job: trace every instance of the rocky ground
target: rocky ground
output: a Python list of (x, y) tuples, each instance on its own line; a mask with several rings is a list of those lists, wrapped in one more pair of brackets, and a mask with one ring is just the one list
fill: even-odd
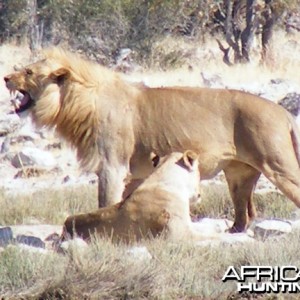
[[(63, 188), (72, 185), (94, 184), (97, 177), (93, 174), (83, 173), (79, 170), (75, 152), (56, 136), (53, 130), (43, 129), (38, 129), (32, 124), (30, 116), (19, 116), (14, 113), (10, 101), (10, 96), (3, 83), (0, 79), (0, 187), (4, 194), (15, 193), (25, 193), (48, 187)], [(229, 83), (218, 73), (193, 71), (193, 76), (200, 86), (237, 88), (257, 94), (276, 102), (281, 101), (280, 103), (293, 113), (296, 119), (299, 113), (300, 101), (300, 89), (298, 84), (287, 78), (269, 78), (263, 82)], [(61, 231), (61, 226), (39, 225), (0, 227), (0, 248), (10, 244), (19, 244), (36, 247), (44, 250), (51, 248), (51, 243)], [(224, 234), (220, 240), (231, 242), (238, 241), (253, 241), (253, 237), (262, 239), (271, 234), (285, 233), (300, 226), (298, 221), (271, 220), (256, 222), (248, 235), (243, 234), (235, 235)], [(6, 55), (0, 50), (0, 73), (1, 77), (12, 70), (14, 63), (22, 58), (29, 51), (25, 49), (10, 48), (10, 56), (15, 59), (5, 59)], [(222, 220), (203, 219), (194, 224), (201, 232), (223, 232), (230, 226), (230, 221)], [(131, 80), (141, 80), (150, 85), (165, 85), (162, 79), (145, 74), (141, 75), (135, 74), (130, 76)], [(278, 191), (263, 177), (258, 184), (257, 192)], [(173, 85), (184, 85), (185, 82), (180, 75), (173, 75)], [(204, 184), (215, 184), (223, 181), (221, 176), (213, 180), (202, 183)]]

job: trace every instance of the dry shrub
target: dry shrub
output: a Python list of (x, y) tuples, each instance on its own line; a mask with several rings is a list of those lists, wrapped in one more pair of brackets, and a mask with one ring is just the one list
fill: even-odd
[(194, 212), (196, 214), (200, 217), (209, 217), (226, 218), (233, 219), (234, 213), (233, 204), (226, 184), (215, 184), (213, 185), (209, 185), (201, 187), (201, 198), (202, 200), (200, 204)]
[(62, 281), (64, 276), (64, 270), (66, 267), (67, 260), (55, 253), (44, 254), (38, 253), (32, 253), (28, 251), (20, 249), (14, 246), (8, 246), (5, 250), (0, 253), (0, 294), (3, 298), (1, 299), (28, 299), (30, 294), (30, 299), (38, 299), (42, 289), (45, 289), (49, 284), (55, 286), (57, 282)]
[(30, 223), (30, 219), (38, 220), (42, 223), (58, 224), (62, 224), (68, 215), (80, 212), (86, 212), (97, 208), (97, 189), (95, 185), (83, 185), (76, 187), (65, 187), (62, 189), (43, 189), (28, 193), (11, 195), (6, 193), (4, 190), (0, 191), (0, 225), (6, 225)]
[[(28, 194), (20, 195), (8, 195), (4, 190), (0, 190), (0, 207), (3, 207), (0, 211), (0, 225), (24, 224), (29, 223), (33, 220), (37, 220), (42, 223), (58, 224), (62, 224), (68, 215), (87, 212), (97, 208), (97, 187), (94, 185), (84, 185), (82, 186), (51, 190), (52, 189), (39, 190)], [(234, 219), (234, 211), (232, 201), (226, 184), (215, 184), (213, 185), (202, 186), (202, 190), (201, 194), (202, 200), (200, 204), (193, 208), (193, 214), (199, 217), (209, 217)], [(266, 218), (281, 218), (290, 219), (297, 207), (284, 196), (275, 191), (264, 194), (255, 193), (254, 197), (254, 201), (259, 217)]]
[[(201, 217), (210, 217), (234, 219), (234, 210), (232, 201), (226, 184), (218, 184), (214, 185), (203, 186), (201, 194), (202, 200), (198, 207), (194, 208), (193, 213)], [(258, 213), (258, 217), (265, 218), (279, 218), (290, 219), (297, 208), (293, 202), (279, 192), (274, 191), (263, 194), (259, 193), (254, 193), (254, 197), (253, 201)]]
[[(291, 265), (298, 266), (300, 262), (298, 253), (299, 249), (300, 232), (296, 231), (283, 237), (273, 238), (264, 242), (260, 242), (230, 245), (224, 244), (217, 246), (198, 246), (187, 243), (171, 243), (162, 239), (149, 240), (143, 243), (148, 249), (151, 254), (152, 258), (145, 258), (132, 255), (128, 253), (129, 247), (123, 244), (113, 245), (109, 239), (95, 239), (88, 248), (75, 248), (65, 255), (31, 253), (11, 246), (0, 253), (0, 294), (8, 299), (153, 299), (230, 299), (241, 299), (242, 295), (236, 294), (236, 283), (231, 281), (225, 283), (221, 280), (229, 266), (234, 266), (238, 269), (243, 265), (284, 266)], [(270, 295), (260, 295), (261, 299), (269, 299)]]

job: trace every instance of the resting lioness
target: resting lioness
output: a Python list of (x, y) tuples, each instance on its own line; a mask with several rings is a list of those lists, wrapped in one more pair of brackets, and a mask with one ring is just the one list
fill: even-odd
[(235, 220), (232, 231), (242, 231), (246, 229), (249, 219), (256, 215), (252, 200), (253, 191), (261, 172), (300, 208), (299, 132), (290, 114), (278, 105), (254, 95), (236, 90), (178, 87), (153, 88), (128, 82), (116, 73), (101, 66), (83, 60), (76, 56), (57, 49), (46, 51), (43, 59), (5, 77), (6, 87), (12, 91), (18, 90), (25, 96), (17, 106), (18, 112), (28, 109), (32, 111), (33, 120), (39, 125), (53, 127), (76, 148), (79, 160), (83, 167), (98, 174), (99, 180), (99, 206), (111, 205), (121, 200), (125, 184), (124, 180), (130, 173), (133, 178), (143, 178), (153, 170), (148, 158), (152, 151), (160, 156), (176, 151), (183, 152), (190, 149), (199, 154), (201, 162), (200, 167), (201, 179), (209, 179), (224, 169), (235, 209)]
[(63, 240), (67, 237), (72, 237), (76, 234), (84, 239), (89, 240), (91, 235), (95, 233), (100, 236), (109, 235), (114, 241), (119, 240), (127, 242), (140, 240), (141, 238), (154, 237), (164, 232), (166, 236), (174, 240), (186, 239), (191, 240), (202, 239), (201, 235), (193, 229), (189, 211), (189, 205), (192, 200), (199, 197), (199, 186), (200, 176), (198, 166), (197, 154), (189, 150), (184, 153), (173, 153), (161, 159), (160, 163), (154, 172), (125, 200), (117, 204), (108, 207), (102, 208), (90, 213), (76, 215), (68, 217), (64, 224)]

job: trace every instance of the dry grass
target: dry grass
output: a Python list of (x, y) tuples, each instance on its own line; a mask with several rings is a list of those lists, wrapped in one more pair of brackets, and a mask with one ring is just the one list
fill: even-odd
[[(189, 244), (174, 244), (160, 239), (144, 242), (153, 258), (134, 257), (128, 253), (128, 247), (124, 245), (113, 245), (108, 239), (100, 239), (93, 241), (89, 247), (83, 249), (73, 248), (67, 255), (30, 253), (14, 247), (6, 248), (0, 255), (0, 295), (5, 299), (254, 299), (237, 294), (235, 282), (222, 283), (221, 279), (229, 266), (239, 267), (243, 265), (293, 265), (298, 266), (300, 262), (298, 253), (300, 233), (296, 232), (280, 239), (250, 244), (232, 246), (224, 244), (220, 247), (201, 247)], [(283, 299), (282, 295), (272, 295), (272, 299)], [(270, 299), (266, 294), (262, 299)]]
[(9, 195), (0, 190), (0, 225), (27, 224), (33, 221), (39, 221), (40, 223), (57, 224), (62, 224), (67, 216), (79, 212), (86, 212), (95, 209), (97, 206), (97, 189), (96, 185), (83, 185), (75, 188), (73, 187), (61, 189), (52, 189), (40, 190), (32, 193), (21, 195)]
[[(219, 184), (215, 185), (204, 186), (202, 189), (202, 201), (198, 207), (194, 208), (193, 213), (197, 214), (201, 217), (208, 217), (227, 218), (233, 220), (234, 216), (234, 209), (233, 204), (228, 191), (227, 185)], [(291, 219), (293, 216), (293, 214), (297, 209), (294, 203), (278, 192), (275, 191), (264, 194), (256, 193), (254, 195), (254, 203), (257, 210), (258, 217), (263, 218), (276, 218)]]
[[(162, 239), (149, 240), (139, 243), (148, 249), (152, 258), (135, 257), (127, 251), (131, 248), (123, 244), (112, 244), (108, 238), (95, 238), (89, 247), (81, 249), (74, 247), (65, 255), (54, 253), (32, 253), (13, 246), (6, 247), (0, 256), (0, 299), (254, 299), (247, 295), (237, 294), (235, 282), (222, 283), (221, 279), (229, 266), (254, 265), (300, 265), (298, 254), (300, 233), (295, 232), (287, 236), (263, 242), (248, 243), (243, 245), (198, 246), (187, 243), (171, 243)], [(91, 210), (96, 207), (96, 186), (90, 185), (66, 190), (45, 190), (21, 197), (0, 197), (0, 224), (24, 223), (35, 218), (42, 222), (62, 224), (67, 214)], [(203, 188), (203, 200), (198, 212), (204, 216), (233, 218), (232, 204), (225, 185), (216, 185)], [(262, 215), (270, 217), (286, 216), (296, 207), (284, 198), (273, 193), (268, 197), (256, 196), (256, 205)], [(281, 295), (273, 295), (269, 298), (265, 294), (262, 299), (283, 299)]]
[[(74, 247), (65, 255), (54, 253), (42, 254), (29, 252), (10, 245), (0, 254), (0, 295), (5, 299), (253, 299), (248, 295), (237, 294), (235, 282), (222, 283), (221, 279), (228, 266), (255, 265), (299, 265), (300, 261), (298, 255), (300, 232), (295, 232), (284, 237), (253, 244), (210, 246), (198, 246), (187, 243), (171, 243), (162, 239), (141, 242), (151, 253), (152, 258), (135, 257), (129, 254), (129, 246), (123, 244), (115, 245), (108, 239), (95, 239), (89, 247), (81, 249)], [(96, 207), (96, 186), (87, 186), (74, 189), (53, 191), (49, 190), (37, 192), (28, 196), (8, 199), (0, 198), (0, 205), (3, 209), (0, 213), (0, 222), (8, 224), (14, 223), (22, 223), (34, 218), (44, 222), (61, 224), (67, 214), (91, 210)], [(217, 185), (204, 187), (203, 200), (199, 213), (204, 216), (233, 218), (232, 204), (225, 185)], [(262, 215), (270, 217), (287, 216), (295, 207), (276, 193), (266, 197), (256, 197), (256, 205)], [(271, 295), (272, 299), (283, 299), (281, 295)], [(265, 294), (261, 299), (271, 299)]]
[[(265, 63), (261, 63), (260, 49), (258, 41), (258, 46), (253, 48), (251, 55), (251, 63), (228, 66), (223, 63), (223, 57), (222, 53), (219, 49), (215, 38), (209, 37), (205, 42), (201, 41), (197, 43), (193, 42), (188, 43), (185, 39), (174, 39), (167, 37), (153, 45), (152, 57), (149, 58), (151, 62), (151, 69), (143, 72), (143, 78), (148, 85), (153, 86), (170, 86), (174, 85), (185, 86), (203, 86), (203, 81), (199, 73), (204, 72), (208, 77), (218, 75), (222, 80), (222, 86), (230, 87), (240, 89), (242, 87), (251, 91), (251, 87), (262, 90), (265, 85), (270, 83), (270, 79), (278, 79), (278, 78), (299, 84), (300, 80), (299, 76), (295, 76), (300, 70), (300, 58), (298, 54), (300, 50), (300, 45), (299, 41), (300, 33), (291, 34), (287, 34), (282, 31), (275, 31), (274, 36), (273, 46), (269, 53), (270, 55)], [(285, 96), (286, 91), (275, 91), (278, 92), (276, 100)], [(139, 72), (131, 76), (136, 80), (141, 80), (141, 74)]]
[[(0, 190), (0, 225), (5, 225), (26, 224), (34, 222), (53, 224), (62, 224), (68, 215), (83, 212), (87, 212), (97, 208), (97, 185), (80, 185), (82, 186), (51, 190), (53, 189), (40, 190), (33, 193), (21, 195), (8, 195)], [(193, 214), (203, 217), (227, 218), (233, 220), (234, 216), (234, 211), (232, 202), (226, 184), (219, 184), (215, 185), (202, 186), (202, 201), (197, 207), (193, 208)], [(265, 218), (278, 218), (291, 219), (296, 209), (294, 203), (281, 194), (276, 192), (272, 192), (264, 195), (259, 193), (254, 195), (254, 202), (258, 213), (258, 217)]]

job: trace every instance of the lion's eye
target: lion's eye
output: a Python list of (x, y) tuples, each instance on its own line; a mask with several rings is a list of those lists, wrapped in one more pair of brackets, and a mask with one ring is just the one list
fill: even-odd
[(32, 75), (33, 73), (33, 71), (31, 69), (27, 68), (26, 67), (25, 71), (27, 75)]

